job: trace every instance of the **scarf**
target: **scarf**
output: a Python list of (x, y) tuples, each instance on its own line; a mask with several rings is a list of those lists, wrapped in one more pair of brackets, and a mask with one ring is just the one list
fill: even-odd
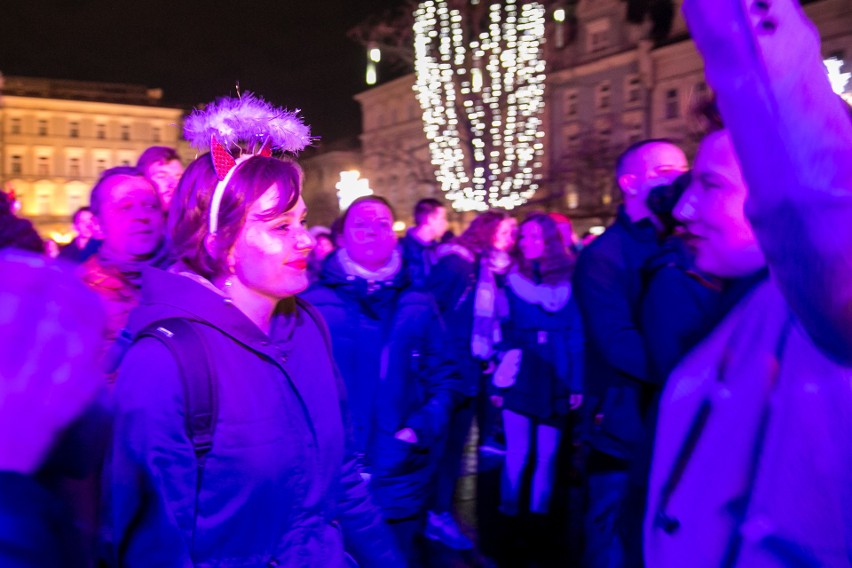
[(371, 293), (380, 287), (380, 283), (390, 280), (396, 277), (400, 270), (402, 265), (402, 260), (398, 249), (394, 250), (390, 260), (387, 265), (375, 271), (369, 270), (354, 262), (349, 255), (345, 248), (340, 248), (337, 254), (339, 262), (347, 275), (354, 276), (362, 279), (367, 282), (368, 293)]
[(539, 305), (546, 311), (552, 313), (561, 310), (568, 302), (571, 296), (572, 287), (569, 282), (561, 283), (557, 285), (536, 284), (514, 269), (507, 277), (507, 284), (519, 298), (530, 304)]
[(495, 345), (499, 344), (502, 339), (500, 322), (508, 313), (508, 307), (505, 295), (496, 283), (495, 274), (502, 274), (507, 271), (511, 263), (511, 257), (505, 252), (494, 251), (490, 254), (481, 256), (479, 275), (477, 280), (474, 301), (473, 326), (471, 342), (471, 352), (474, 357), (483, 360), (489, 360), (495, 355)]
[(100, 265), (106, 271), (114, 274), (123, 280), (139, 289), (142, 284), (142, 270), (150, 266), (161, 268), (168, 264), (169, 260), (169, 254), (168, 247), (165, 246), (165, 240), (161, 240), (157, 247), (150, 256), (144, 259), (119, 259), (112, 255), (112, 252), (106, 246), (101, 246), (98, 252), (98, 260)]

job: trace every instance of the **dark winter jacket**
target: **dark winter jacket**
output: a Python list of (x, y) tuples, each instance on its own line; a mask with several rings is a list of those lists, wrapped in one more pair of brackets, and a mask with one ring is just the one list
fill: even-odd
[(430, 272), (436, 261), (436, 254), (437, 242), (425, 242), (421, 240), (413, 233), (413, 229), (409, 229), (405, 235), (400, 239), (399, 244), (403, 259), (408, 269), (411, 280), (416, 286), (422, 286), (427, 280)]
[(176, 364), (168, 349), (155, 339), (143, 338), (134, 343), (121, 364), (115, 394), (117, 403), (112, 470), (112, 499), (115, 545), (122, 566), (259, 566), (340, 567), (345, 565), (344, 545), (365, 566), (397, 566), (394, 546), (362, 479), (346, 424), (345, 391), (339, 380), (327, 342), (327, 330), (293, 299), (281, 301), (268, 336), (223, 296), (199, 278), (152, 269), (144, 274), (142, 305), (131, 314), (130, 326), (134, 331), (163, 318), (180, 317), (196, 320), (216, 371), (218, 411), (213, 442), (200, 478), (186, 429), (184, 391)]
[(586, 392), (591, 395), (589, 411), (597, 418), (590, 439), (591, 446), (598, 451), (620, 459), (629, 459), (636, 443), (642, 440), (643, 414), (647, 411), (651, 396), (647, 386), (649, 380), (647, 355), (639, 327), (642, 292), (642, 268), (648, 259), (660, 250), (656, 229), (648, 218), (633, 224), (622, 207), (614, 224), (580, 253), (573, 280), (574, 292), (582, 315), (586, 339)]
[(674, 236), (663, 243), (661, 251), (649, 259), (644, 268), (645, 291), (641, 309), (641, 329), (648, 355), (648, 367), (649, 380), (661, 389), (668, 375), (684, 355), (711, 331), (721, 318), (722, 282), (717, 279), (707, 279), (694, 270), (692, 256), (686, 249), (682, 239)]
[(504, 399), (503, 407), (523, 415), (540, 418), (548, 418), (569, 413), (569, 395), (583, 393), (583, 337), (581, 317), (567, 281), (563, 287), (569, 291), (564, 302), (546, 308), (514, 284), (524, 280), (529, 287), (534, 284), (518, 272), (508, 275), (506, 290), (509, 307), (509, 316), (503, 324), (503, 342), (500, 350), (521, 349), (521, 364), (514, 384), (502, 392)]
[[(459, 384), (458, 373), (446, 343), (446, 333), (433, 299), (429, 294), (411, 288), (404, 268), (386, 281), (369, 283), (365, 279), (347, 274), (336, 253), (324, 263), (320, 281), (302, 295), (322, 313), (331, 332), (335, 358), (349, 393), (357, 446), (364, 454), (372, 476), (371, 488), (377, 501), (389, 518), (406, 518), (422, 510), (436, 459), (434, 454), (446, 432), (448, 417), (458, 395)], [(415, 431), (419, 442), (412, 444), (393, 438), (395, 433), (407, 426)]]
[(70, 513), (62, 499), (53, 491), (38, 481), (36, 477), (5, 471), (0, 473), (0, 566), (7, 568), (43, 568), (55, 566), (84, 567), (82, 552), (79, 548)]
[(462, 392), (467, 396), (474, 396), (479, 392), (482, 363), (471, 355), (474, 301), (478, 271), (478, 258), (465, 248), (454, 244), (445, 244), (438, 248), (438, 261), (430, 272), (426, 287), (435, 299), (447, 330), (447, 340), (452, 357), (457, 363), (462, 380)]

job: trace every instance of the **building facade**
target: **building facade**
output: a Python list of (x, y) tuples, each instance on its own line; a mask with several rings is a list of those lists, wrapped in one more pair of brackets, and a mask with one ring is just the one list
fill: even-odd
[[(675, 0), (675, 17), (667, 34), (652, 41), (652, 25), (628, 23), (627, 4), (621, 0), (582, 0), (572, 3), (550, 3), (545, 54), (547, 62), (544, 117), (545, 145), (540, 189), (528, 207), (565, 211), (574, 219), (579, 231), (610, 223), (620, 198), (613, 171), (616, 158), (630, 143), (650, 137), (667, 137), (680, 144), (691, 158), (702, 135), (701, 125), (692, 112), (695, 105), (711, 95), (704, 80), (703, 62), (690, 39), (680, 11), (681, 0)], [(362, 106), (363, 126), (362, 142), (367, 176), (376, 177), (376, 187), (401, 207), (421, 197), (441, 195), (432, 168), (413, 87), (413, 74), (373, 88), (355, 97)], [(820, 30), (825, 56), (848, 61), (844, 71), (852, 71), (852, 3), (847, 0), (818, 0), (803, 2), (808, 15)]]
[(88, 204), (90, 191), (101, 172), (114, 166), (135, 164), (140, 153), (150, 145), (178, 146), (183, 110), (161, 106), (162, 92), (135, 85), (11, 77), (4, 77), (0, 93), (0, 183), (5, 191), (14, 191), (22, 206), (21, 214), (32, 220), (43, 236), (51, 235), (61, 240), (67, 235), (71, 215), (79, 207)]
[(429, 197), (441, 198), (443, 194), (435, 178), (434, 169), (431, 163), (428, 142), (423, 130), (422, 112), (413, 90), (415, 79), (414, 74), (408, 74), (359, 94), (355, 97), (362, 109), (362, 132), (361, 137), (362, 159), (362, 177), (369, 179), (370, 186), (377, 194), (389, 199), (394, 206), (397, 219), (410, 225), (413, 219), (413, 207), (419, 199)]

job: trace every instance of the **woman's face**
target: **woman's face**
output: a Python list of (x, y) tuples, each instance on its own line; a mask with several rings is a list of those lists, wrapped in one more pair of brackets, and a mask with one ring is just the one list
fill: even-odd
[(510, 218), (506, 218), (500, 222), (494, 236), (492, 245), (495, 250), (506, 251), (510, 250), (514, 244), (517, 227), (517, 220)]
[(249, 209), (245, 224), (239, 233), (228, 260), (235, 276), (243, 287), (276, 301), (300, 293), (308, 287), (307, 257), (316, 242), (305, 227), (306, 207), (301, 196), (292, 209), (273, 219), (265, 219), (264, 214), (273, 209), (278, 202), (279, 192), (277, 185), (272, 185)]
[(530, 221), (522, 225), (520, 229), (520, 237), (518, 245), (521, 252), (524, 258), (531, 261), (539, 259), (544, 254), (545, 244), (541, 225), (534, 221)]

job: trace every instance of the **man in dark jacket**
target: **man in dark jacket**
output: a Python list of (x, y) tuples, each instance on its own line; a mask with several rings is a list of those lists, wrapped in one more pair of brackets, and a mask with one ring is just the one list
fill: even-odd
[(363, 453), (372, 491), (413, 567), (421, 564), (420, 555), (415, 546), (415, 536), (421, 531), (429, 485), (437, 460), (433, 453), (445, 434), (449, 414), (458, 396), (458, 374), (445, 343), (446, 334), (433, 299), (429, 294), (412, 289), (392, 228), (394, 215), (386, 201), (372, 196), (356, 200), (346, 212), (343, 223), (343, 246), (326, 261), (319, 281), (302, 295), (322, 313), (330, 328), (335, 358), (347, 387), (358, 449)]
[(593, 422), (589, 436), (591, 451), (589, 458), (589, 506), (586, 525), (586, 552), (585, 565), (591, 568), (624, 565), (623, 538), (619, 534), (622, 524), (622, 508), (627, 489), (629, 463), (642, 439), (643, 413), (646, 407), (648, 372), (647, 356), (639, 324), (643, 264), (659, 251), (658, 222), (647, 205), (648, 194), (653, 187), (671, 182), (688, 167), (686, 157), (680, 149), (666, 140), (652, 139), (633, 144), (619, 158), (616, 171), (618, 185), (623, 192), (624, 202), (613, 225), (580, 254), (574, 277), (574, 288), (587, 333), (586, 382), (588, 409)]
[(446, 232), (448, 227), (446, 208), (442, 202), (433, 198), (425, 198), (418, 201), (414, 210), (414, 219), (416, 226), (410, 229), (400, 241), (400, 246), (404, 260), (407, 266), (413, 282), (418, 285), (423, 285), (432, 267), (436, 262), (435, 249)]

